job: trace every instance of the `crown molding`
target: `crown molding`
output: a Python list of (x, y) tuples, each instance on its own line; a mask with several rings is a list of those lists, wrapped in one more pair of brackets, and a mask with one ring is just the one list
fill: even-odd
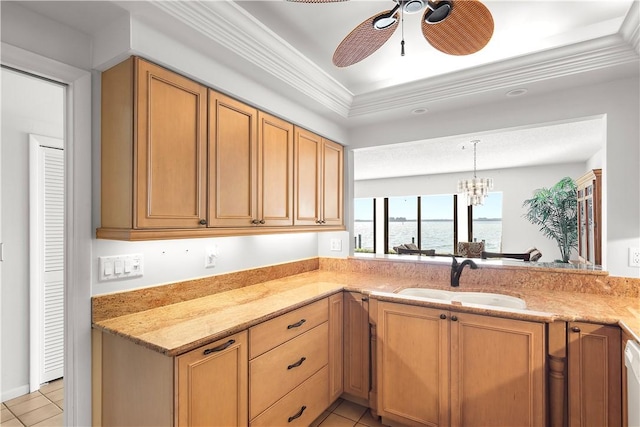
[(623, 23), (619, 32), (625, 41), (640, 55), (640, 1), (633, 1), (629, 11)]
[(342, 85), (314, 64), (310, 60), (232, 1), (197, 1), (179, 2), (159, 1), (150, 3), (166, 13), (228, 49), (232, 52), (296, 89), (300, 92), (343, 117), (348, 117), (353, 98), (352, 94)]
[(576, 44), (506, 60), (470, 69), (379, 90), (355, 97), (350, 112), (350, 117), (356, 117), (411, 105), (423, 105), (440, 100), (471, 95), (494, 90), (507, 88), (555, 78), (564, 77), (624, 64), (638, 62), (639, 56), (618, 34)]
[(423, 105), (429, 102), (456, 97), (461, 97), (560, 77), (564, 77), (624, 64), (638, 62), (640, 15), (638, 2), (634, 1), (620, 30), (617, 34), (456, 72), (379, 90), (356, 96), (263, 24), (232, 1), (197, 1), (184, 2), (149, 2), (154, 6), (254, 65), (344, 118), (365, 116), (411, 105)]

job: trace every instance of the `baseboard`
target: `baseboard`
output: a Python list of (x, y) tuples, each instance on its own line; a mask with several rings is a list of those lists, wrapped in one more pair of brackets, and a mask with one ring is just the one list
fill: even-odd
[(5, 391), (2, 392), (1, 401), (4, 402), (26, 394), (28, 394), (30, 389), (29, 384), (27, 384), (22, 386), (15, 388), (11, 390)]

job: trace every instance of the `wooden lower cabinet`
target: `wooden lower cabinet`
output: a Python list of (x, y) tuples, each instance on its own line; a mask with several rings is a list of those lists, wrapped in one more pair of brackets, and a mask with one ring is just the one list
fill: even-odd
[(344, 374), (343, 378), (344, 392), (351, 400), (355, 400), (362, 404), (368, 404), (370, 385), (370, 334), (368, 304), (369, 298), (358, 292), (344, 292)]
[(616, 326), (607, 326), (595, 324), (576, 322), (570, 322), (567, 329), (568, 383), (569, 426), (588, 426), (609, 427), (622, 425), (622, 355), (621, 330)]
[(176, 357), (177, 411), (177, 426), (242, 426), (247, 425), (248, 419), (247, 415), (248, 409), (247, 394), (248, 382), (247, 365), (248, 355), (247, 332), (245, 331)]
[(176, 357), (169, 357), (118, 336), (93, 330), (94, 394), (94, 424), (104, 426), (183, 426), (196, 425), (219, 426), (246, 426), (248, 410), (247, 395), (247, 371), (248, 357), (247, 332), (243, 331)]
[(376, 331), (378, 414), (388, 421), (411, 426), (487, 426), (491, 425), (536, 426), (545, 424), (545, 365), (544, 324), (531, 322), (454, 312), (387, 302), (378, 302)]

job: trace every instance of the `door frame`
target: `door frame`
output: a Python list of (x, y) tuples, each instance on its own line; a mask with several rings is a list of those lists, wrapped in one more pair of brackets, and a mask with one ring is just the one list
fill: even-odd
[(91, 190), (92, 162), (92, 100), (91, 93), (92, 81), (90, 72), (48, 58), (3, 42), (0, 47), (2, 64), (29, 73), (66, 84), (65, 105), (65, 132), (63, 138), (65, 142), (65, 272), (64, 369), (65, 385), (64, 400), (65, 404), (64, 425), (91, 425), (91, 316), (92, 204)]
[(30, 283), (29, 292), (30, 307), (29, 316), (29, 331), (30, 347), (29, 352), (30, 364), (29, 368), (30, 374), (29, 389), (30, 393), (38, 390), (43, 382), (42, 369), (44, 354), (43, 342), (44, 338), (43, 329), (44, 319), (43, 305), (44, 301), (42, 285), (42, 274), (44, 263), (41, 248), (43, 243), (44, 219), (41, 215), (43, 202), (42, 198), (44, 189), (41, 185), (41, 176), (44, 172), (40, 170), (40, 162), (43, 155), (40, 147), (46, 147), (64, 150), (64, 143), (63, 139), (34, 134), (29, 134), (29, 234), (30, 238), (29, 255), (29, 279)]

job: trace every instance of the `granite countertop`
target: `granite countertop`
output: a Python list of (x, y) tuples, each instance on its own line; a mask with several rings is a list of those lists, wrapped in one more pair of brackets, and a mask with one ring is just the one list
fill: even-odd
[[(373, 298), (451, 310), (541, 322), (564, 321), (581, 321), (615, 325), (619, 325), (636, 340), (640, 341), (640, 301), (634, 297), (618, 297), (553, 290), (483, 286), (466, 286), (463, 279), (459, 288), (455, 289), (442, 284), (430, 283), (415, 279), (387, 277), (373, 274), (316, 270), (206, 296), (94, 322), (95, 328), (124, 337), (168, 356), (176, 356), (294, 309), (344, 290), (368, 293)], [(527, 310), (492, 308), (488, 306), (454, 304), (403, 297), (393, 293), (408, 287), (424, 287), (463, 291), (497, 292), (522, 298), (527, 302)]]

